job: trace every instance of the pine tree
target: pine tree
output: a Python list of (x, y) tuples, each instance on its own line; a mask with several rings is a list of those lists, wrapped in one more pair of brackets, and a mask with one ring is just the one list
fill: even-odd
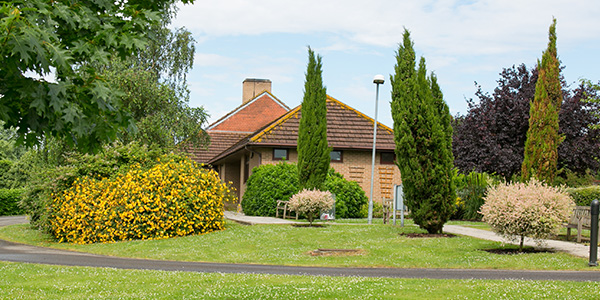
[(392, 115), (394, 122), (394, 131), (396, 147), (397, 163), (402, 175), (405, 202), (411, 212), (414, 222), (430, 233), (440, 233), (444, 224), (452, 214), (455, 195), (453, 180), (452, 133), (449, 110), (443, 99), (443, 95), (437, 83), (437, 79), (434, 74), (427, 78), (425, 60), (421, 58), (418, 68), (415, 68), (415, 54), (409, 32), (405, 29), (403, 41), (397, 52), (396, 58), (395, 75), (391, 78), (392, 86)]
[(525, 145), (524, 158), (522, 166), (522, 180), (526, 181), (532, 176), (551, 185), (556, 175), (558, 156), (558, 147), (564, 138), (559, 133), (559, 115), (558, 115), (563, 98), (560, 79), (560, 68), (557, 56), (556, 41), (556, 19), (554, 18), (549, 30), (549, 41), (547, 50), (543, 54), (541, 62), (538, 59), (538, 66), (539, 72), (534, 99), (530, 105), (530, 111), (529, 126)]
[(298, 167), (300, 187), (306, 189), (322, 189), (325, 181), (330, 162), (330, 154), (331, 150), (328, 146), (327, 137), (327, 124), (326, 89), (323, 85), (322, 76), (322, 64), (320, 55), (315, 56), (315, 52), (308, 48), (309, 60), (306, 74), (303, 103), (302, 101), (301, 114), (298, 136)]

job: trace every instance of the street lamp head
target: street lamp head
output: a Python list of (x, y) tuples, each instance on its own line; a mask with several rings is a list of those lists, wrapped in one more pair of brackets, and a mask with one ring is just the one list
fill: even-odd
[(375, 75), (374, 80), (373, 78), (373, 83), (378, 84), (383, 84), (384, 82), (384, 76), (379, 74), (380, 75)]

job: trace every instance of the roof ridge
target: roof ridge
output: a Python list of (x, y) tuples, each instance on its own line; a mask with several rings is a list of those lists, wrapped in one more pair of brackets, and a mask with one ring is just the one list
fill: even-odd
[(291, 109), (284, 103), (270, 92), (266, 90), (261, 91), (258, 95), (246, 102), (238, 106), (231, 111), (208, 126), (206, 130), (210, 130), (210, 129), (215, 127), (229, 118), (244, 108), (248, 106), (264, 95), (265, 93), (278, 104), (288, 111)]
[[(361, 117), (373, 123), (375, 122), (374, 119), (357, 110), (352, 107), (329, 95), (327, 95), (327, 100), (333, 101), (337, 103), (345, 108), (354, 112)], [(384, 124), (378, 121), (377, 124), (387, 130), (391, 133), (393, 134), (393, 130)]]
[(288, 112), (268, 125), (266, 127), (256, 134), (248, 139), (252, 142), (255, 142), (274, 128), (289, 119), (300, 110), (301, 106), (302, 105), (298, 105), (298, 106)]

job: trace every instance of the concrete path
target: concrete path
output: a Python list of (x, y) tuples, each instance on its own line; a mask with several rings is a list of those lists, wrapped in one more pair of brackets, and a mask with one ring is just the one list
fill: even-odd
[(244, 214), (230, 211), (225, 211), (224, 214), (225, 218), (239, 223), (247, 225), (268, 224), (281, 224), (285, 225), (298, 224), (307, 224), (302, 222), (297, 222), (290, 219), (283, 219), (270, 217), (248, 216)]
[[(195, 272), (270, 274), (283, 275), (338, 276), (384, 277), (391, 278), (420, 278), (443, 279), (474, 279), (549, 280), (574, 281), (600, 281), (600, 271), (545, 271), (511, 270), (452, 269), (417, 269), (387, 268), (352, 268), (318, 267), (281, 266), (271, 265), (214, 263), (171, 261), (124, 258), (61, 250), (32, 246), (0, 240), (0, 260), (5, 261), (70, 266), (107, 267), (119, 269), (137, 269)], [(0, 226), (27, 223), (27, 219), (23, 217), (10, 218), (0, 217)], [(271, 224), (279, 224), (280, 220), (268, 220)], [(250, 217), (237, 216), (243, 221)], [(260, 219), (249, 219), (254, 222)], [(284, 224), (289, 224), (287, 220)]]
[[(491, 231), (472, 228), (454, 225), (445, 225), (442, 231), (449, 233), (474, 237), (476, 238), (507, 243), (518, 245), (520, 243), (515, 243), (509, 242), (502, 237)], [(544, 240), (542, 247), (554, 251), (566, 252), (573, 255), (581, 257), (589, 258), (590, 251), (590, 247), (585, 245), (572, 242), (549, 240)], [(525, 238), (524, 244), (528, 246), (537, 247), (532, 238)]]

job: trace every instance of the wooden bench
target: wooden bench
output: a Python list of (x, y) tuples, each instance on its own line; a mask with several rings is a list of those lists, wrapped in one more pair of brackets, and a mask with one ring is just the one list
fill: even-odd
[(576, 206), (574, 209), (568, 224), (564, 225), (567, 229), (567, 240), (570, 240), (571, 230), (573, 228), (577, 229), (577, 242), (580, 243), (582, 238), (582, 229), (591, 230), (591, 208), (588, 206)]
[[(289, 218), (290, 219), (296, 218), (294, 219), (298, 220), (298, 214), (294, 211), (288, 208), (289, 201), (278, 200), (277, 202), (276, 211), (276, 217), (279, 217), (279, 214), (280, 210), (283, 211), (282, 218), (283, 216), (283, 219)], [(294, 217), (288, 214), (291, 213), (294, 212), (295, 217)]]

